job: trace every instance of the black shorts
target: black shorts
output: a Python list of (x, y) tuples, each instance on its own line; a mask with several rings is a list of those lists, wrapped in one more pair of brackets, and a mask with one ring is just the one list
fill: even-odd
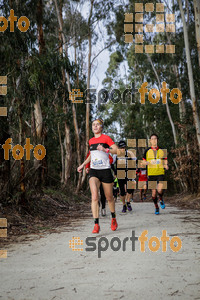
[[(127, 187), (127, 180), (125, 179), (118, 179), (119, 188), (120, 190), (120, 194), (121, 196), (125, 196), (126, 195), (125, 188), (125, 184)], [(130, 194), (135, 191), (133, 190), (135, 189), (127, 189), (127, 193)]]
[(164, 181), (164, 175), (151, 175), (153, 176), (148, 176), (148, 181), (157, 181), (158, 184), (160, 181)]
[(89, 180), (91, 177), (95, 177), (98, 178), (100, 182), (107, 183), (112, 183), (114, 182), (113, 177), (111, 171), (111, 169), (104, 169), (100, 170), (96, 169), (90, 169), (89, 174)]

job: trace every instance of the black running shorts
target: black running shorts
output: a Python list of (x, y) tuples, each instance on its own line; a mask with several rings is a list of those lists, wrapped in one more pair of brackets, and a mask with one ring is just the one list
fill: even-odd
[(164, 175), (150, 175), (152, 176), (148, 176), (148, 181), (157, 181), (158, 184), (160, 181), (164, 181)]
[[(125, 185), (127, 185), (127, 180), (125, 179), (118, 179), (119, 188), (120, 190), (120, 194), (121, 196), (125, 196), (126, 194), (125, 189)], [(130, 194), (135, 191), (133, 190), (135, 189), (127, 189), (127, 193)]]
[(101, 169), (103, 170), (93, 169), (91, 168), (89, 172), (89, 180), (92, 177), (94, 177), (98, 178), (100, 182), (107, 183), (112, 183), (114, 182), (113, 177), (111, 171), (111, 169)]

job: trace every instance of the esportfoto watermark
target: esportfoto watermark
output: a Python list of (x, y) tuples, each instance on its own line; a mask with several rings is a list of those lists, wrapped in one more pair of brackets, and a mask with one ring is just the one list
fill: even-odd
[[(0, 95), (4, 96), (7, 95), (7, 76), (0, 76)], [(0, 116), (7, 116), (7, 107), (0, 107)]]
[[(133, 43), (135, 40), (135, 53), (166, 53), (171, 54), (175, 53), (175, 45), (163, 44), (150, 44), (144, 45), (144, 31), (146, 35), (151, 35), (151, 37), (154, 32), (160, 34), (166, 32), (175, 35), (175, 14), (165, 14), (165, 7), (164, 3), (156, 3), (156, 7), (153, 3), (145, 3), (147, 4), (139, 3), (135, 3), (135, 14), (131, 13), (125, 13), (124, 27), (125, 37), (125, 43)], [(151, 23), (144, 25), (144, 21), (145, 17), (147, 17), (149, 13), (155, 13), (155, 19), (153, 19)]]
[[(135, 236), (135, 232), (136, 231), (132, 230), (132, 234), (130, 237), (126, 237), (122, 240), (118, 237), (113, 237), (109, 242), (108, 238), (104, 237), (100, 237), (97, 242), (97, 237), (88, 237), (84, 240), (87, 247), (85, 247), (85, 251), (89, 252), (93, 252), (97, 250), (98, 258), (101, 258), (101, 253), (107, 251), (110, 245), (110, 249), (115, 252), (119, 251), (121, 249), (124, 253), (126, 250), (127, 242), (131, 240), (131, 246), (132, 251), (135, 251), (135, 242), (138, 241), (140, 242), (140, 250), (143, 254), (147, 249), (153, 252), (157, 252), (160, 248), (162, 243), (162, 252), (167, 252), (167, 246), (168, 244), (172, 252), (179, 252), (182, 247), (182, 243), (181, 239), (177, 236), (172, 237), (170, 241), (170, 236), (167, 236), (167, 231), (162, 229), (162, 235), (159, 239), (157, 236), (152, 236), (149, 240), (147, 236), (149, 230), (144, 230), (139, 237)], [(83, 248), (78, 248), (75, 246), (83, 246), (83, 240), (80, 239), (80, 237), (73, 237), (69, 242), (69, 247), (74, 251), (83, 251)]]
[(167, 87), (167, 83), (162, 81), (162, 86), (160, 91), (155, 88), (148, 90), (147, 85), (148, 87), (148, 82), (143, 82), (140, 88), (135, 88), (135, 84), (133, 81), (130, 88), (125, 89), (122, 93), (117, 89), (113, 89), (109, 92), (107, 89), (103, 88), (98, 91), (98, 93), (96, 89), (87, 89), (83, 92), (80, 91), (80, 89), (74, 89), (70, 92), (69, 96), (69, 100), (73, 103), (83, 103), (83, 99), (85, 100), (85, 104), (93, 104), (98, 103), (98, 105), (107, 103), (108, 99), (115, 104), (122, 102), (122, 104), (127, 104), (127, 95), (130, 95), (131, 100), (131, 104), (136, 104), (135, 94), (138, 93), (141, 95), (139, 100), (141, 104), (144, 104), (148, 97), (149, 102), (153, 104), (157, 104), (162, 97), (162, 104), (166, 104), (168, 99), (168, 95), (169, 93), (169, 98), (173, 104), (178, 104), (182, 99), (182, 92), (178, 88), (174, 88), (171, 90)]
[(39, 144), (34, 147), (31, 143), (30, 145), (30, 138), (26, 138), (26, 143), (23, 148), (22, 146), (18, 144), (16, 145), (12, 148), (11, 142), (12, 144), (12, 138), (8, 138), (2, 146), (2, 147), (4, 150), (4, 158), (5, 160), (9, 160), (9, 150), (12, 150), (12, 155), (15, 160), (21, 160), (24, 156), (24, 150), (25, 148), (26, 152), (26, 160), (30, 160), (30, 150), (32, 150), (34, 148), (33, 152), (34, 156), (37, 160), (41, 160), (45, 157), (46, 153), (46, 149), (43, 145)]
[[(0, 238), (4, 238), (7, 237), (7, 219), (5, 218), (0, 218)], [(7, 250), (3, 249), (4, 250), (0, 249), (0, 258), (7, 258)]]
[[(13, 22), (17, 21), (17, 16), (14, 15), (14, 11), (12, 8), (10, 11), (10, 17), (9, 15), (8, 20), (3, 16), (0, 16), (0, 24), (3, 22), (3, 25), (0, 25), (0, 31), (1, 32), (5, 32), (5, 31), (8, 27), (8, 21), (10, 22), (10, 32), (14, 32), (14, 27), (15, 23)], [(29, 19), (25, 16), (21, 16), (18, 20), (17, 24), (18, 28), (21, 32), (25, 32), (29, 29), (30, 23)]]

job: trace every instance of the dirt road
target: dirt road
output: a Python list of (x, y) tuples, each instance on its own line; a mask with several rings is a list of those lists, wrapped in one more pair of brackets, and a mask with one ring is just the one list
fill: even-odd
[[(64, 231), (60, 234), (56, 233), (46, 235), (42, 238), (35, 240), (29, 240), (25, 243), (17, 244), (7, 247), (8, 255), (7, 259), (0, 258), (0, 299), (28, 300), (89, 299), (110, 299), (114, 300), (121, 299), (200, 299), (200, 215), (199, 211), (182, 210), (167, 206), (157, 217), (154, 213), (154, 207), (152, 203), (133, 203), (133, 212), (124, 214), (120, 213), (122, 208), (121, 202), (117, 202), (117, 218), (119, 226), (117, 232), (112, 232), (110, 228), (110, 215), (107, 208), (107, 216), (100, 219), (101, 232), (92, 239), (93, 219), (77, 221), (72, 232)], [(73, 251), (68, 244), (73, 237), (78, 237), (83, 241), (83, 245), (75, 245), (76, 249), (81, 247), (84, 251)], [(169, 239), (166, 243), (167, 247), (166, 251), (162, 253), (162, 247), (164, 243), (160, 240), (164, 229)], [(141, 241), (135, 238), (140, 237), (142, 233), (149, 239), (144, 242), (145, 252), (141, 252)], [(158, 252), (152, 251), (148, 247), (155, 247), (159, 247)], [(174, 246), (180, 247), (180, 240), (183, 246), (178, 252), (172, 250), (179, 250)], [(157, 236), (154, 243), (150, 237)], [(175, 235), (180, 239), (176, 238), (170, 242)]]

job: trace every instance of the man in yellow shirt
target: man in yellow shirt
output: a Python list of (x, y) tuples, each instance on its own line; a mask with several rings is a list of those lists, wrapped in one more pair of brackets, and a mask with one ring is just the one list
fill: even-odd
[(158, 215), (159, 213), (159, 209), (158, 205), (157, 192), (158, 192), (160, 204), (161, 208), (164, 209), (165, 205), (163, 199), (163, 183), (160, 182), (164, 181), (165, 168), (167, 171), (168, 169), (168, 164), (167, 157), (165, 157), (165, 152), (157, 146), (158, 138), (159, 137), (155, 134), (151, 134), (150, 139), (151, 147), (147, 148), (144, 153), (143, 160), (144, 160), (143, 165), (147, 165), (147, 169), (148, 181), (153, 181), (158, 183), (157, 187), (157, 191), (156, 189), (152, 189), (152, 198), (155, 205), (155, 214)]

